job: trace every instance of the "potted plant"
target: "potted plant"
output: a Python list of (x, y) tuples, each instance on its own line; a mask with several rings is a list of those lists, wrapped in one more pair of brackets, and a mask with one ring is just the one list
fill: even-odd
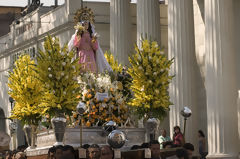
[(42, 104), (45, 108), (43, 112), (45, 115), (49, 115), (52, 119), (52, 123), (55, 133), (56, 141), (55, 145), (63, 144), (63, 139), (65, 131), (66, 125), (66, 115), (71, 116), (73, 110), (75, 110), (79, 100), (78, 98), (80, 94), (80, 88), (78, 83), (77, 78), (80, 74), (80, 67), (78, 63), (78, 59), (73, 60), (76, 54), (72, 51), (68, 52), (67, 44), (62, 47), (62, 49), (59, 43), (59, 39), (54, 37), (48, 36), (44, 42), (44, 50), (39, 50), (39, 53), (37, 57), (37, 71), (40, 77), (41, 82), (41, 86), (43, 87), (45, 93)]
[(24, 125), (25, 123), (25, 132), (27, 139), (30, 148), (35, 148), (37, 128), (38, 124), (41, 119), (41, 113), (44, 109), (44, 107), (40, 106), (42, 97), (44, 93), (40, 83), (38, 74), (35, 72), (36, 66), (35, 61), (31, 60), (29, 55), (23, 55), (15, 62), (15, 66), (12, 72), (9, 72), (8, 85), (11, 90), (9, 91), (9, 95), (16, 101), (15, 106), (12, 111), (12, 113), (11, 118), (20, 120)]

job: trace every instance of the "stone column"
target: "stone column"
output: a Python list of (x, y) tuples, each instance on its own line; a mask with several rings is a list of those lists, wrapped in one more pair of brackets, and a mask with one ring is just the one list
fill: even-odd
[(137, 40), (138, 46), (140, 46), (141, 38), (141, 37), (157, 41), (160, 45), (160, 13), (159, 0), (137, 0)]
[(205, 83), (207, 95), (208, 142), (208, 150), (209, 154), (206, 158), (228, 158), (234, 159), (238, 157), (239, 145), (238, 135), (237, 102), (237, 94), (236, 68), (234, 38), (233, 2), (232, 0), (213, 0), (209, 1), (205, 1), (205, 23), (206, 67), (206, 81)]
[(174, 62), (171, 67), (170, 72), (171, 75), (175, 75), (169, 87), (170, 99), (173, 103), (173, 106), (170, 107), (169, 120), (170, 118), (170, 131), (173, 136), (173, 127), (177, 125), (181, 127), (182, 133), (184, 126), (184, 119), (180, 113), (184, 106), (189, 107), (192, 111), (192, 115), (187, 121), (185, 136), (186, 143), (187, 142), (193, 143), (195, 147), (197, 152), (197, 142), (198, 120), (197, 122), (198, 117), (196, 97), (196, 81), (195, 77), (196, 67), (195, 44), (194, 37), (194, 30), (193, 7), (193, 0), (168, 0), (168, 55), (169, 59), (174, 58)]
[(131, 47), (133, 47), (131, 31), (130, 33), (131, 26), (131, 22), (130, 5), (130, 0), (111, 0), (110, 3), (110, 50), (112, 54), (113, 52), (114, 57), (117, 58), (119, 62), (123, 64), (123, 65), (128, 64), (128, 57), (131, 51)]
[[(238, 101), (237, 99), (238, 105), (238, 132), (239, 142), (240, 140), (240, 90), (238, 90)], [(239, 151), (239, 156), (240, 154), (240, 149)]]

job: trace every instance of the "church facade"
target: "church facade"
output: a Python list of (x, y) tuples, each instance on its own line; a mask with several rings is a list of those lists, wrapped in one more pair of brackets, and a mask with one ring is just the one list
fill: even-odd
[[(207, 134), (209, 158), (238, 158), (240, 146), (240, 106), (237, 105), (240, 76), (239, 64), (237, 61), (240, 57), (239, 50), (240, 32), (238, 29), (240, 26), (240, 4), (239, 0), (169, 0), (161, 3), (157, 0), (139, 0), (135, 3), (132, 3), (128, 0), (112, 0), (109, 2), (91, 2), (86, 0), (83, 5), (93, 9), (95, 16), (95, 27), (100, 36), (99, 40), (101, 46), (104, 51), (110, 50), (122, 64), (128, 65), (128, 57), (133, 51), (134, 43), (140, 44), (141, 36), (158, 41), (169, 58), (174, 58), (174, 62), (171, 69), (171, 74), (175, 76), (169, 88), (171, 100), (174, 104), (171, 108), (168, 116), (165, 120), (161, 122), (160, 128), (165, 128), (172, 135), (174, 126), (179, 125), (183, 130), (184, 119), (179, 112), (186, 106), (192, 110), (192, 116), (187, 120), (186, 135), (186, 141), (194, 144), (196, 152), (198, 151), (198, 130), (200, 129)], [(49, 34), (59, 37), (60, 41), (62, 45), (68, 42), (74, 32), (73, 25), (74, 27), (73, 18), (75, 11), (81, 7), (81, 1), (77, 0), (65, 0), (64, 4), (55, 8), (47, 8), (41, 7), (14, 22), (10, 26), (10, 32), (6, 35), (0, 37), (0, 81), (1, 85), (0, 100), (0, 108), (4, 118), (9, 117), (13, 103), (9, 101), (7, 82), (7, 72), (11, 70), (14, 62), (23, 52), (30, 54), (32, 58), (36, 57), (38, 48), (42, 48), (42, 44), (45, 36)], [(13, 142), (10, 144), (13, 150), (16, 146), (24, 144), (23, 133), (18, 123), (18, 128), (9, 120), (3, 120), (0, 124), (3, 123), (6, 132), (12, 134)]]

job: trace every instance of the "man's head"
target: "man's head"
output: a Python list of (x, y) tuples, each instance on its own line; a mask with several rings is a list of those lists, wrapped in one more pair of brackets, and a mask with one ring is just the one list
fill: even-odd
[(15, 156), (15, 158), (13, 159), (26, 159), (26, 157), (25, 153), (21, 152), (18, 152)]
[(166, 130), (164, 129), (161, 130), (161, 135), (164, 137), (166, 137)]
[(141, 148), (149, 148), (149, 143), (143, 143), (141, 146)]
[(101, 149), (101, 159), (113, 159), (113, 151), (111, 147), (107, 145), (105, 147), (104, 145)]
[(6, 151), (5, 154), (5, 158), (7, 159), (11, 159), (12, 157), (12, 152), (10, 151)]
[(55, 149), (55, 147), (51, 147), (50, 149), (49, 147), (48, 154), (48, 159), (54, 159)]
[(97, 144), (93, 144), (88, 148), (89, 158), (90, 159), (100, 159), (101, 153), (100, 148)]
[(152, 158), (160, 158), (160, 145), (158, 141), (156, 140), (152, 140), (149, 145), (151, 145), (149, 147), (151, 150), (151, 154)]
[(66, 158), (71, 159), (75, 159), (75, 151), (73, 147), (69, 145), (65, 145), (63, 148), (63, 157), (61, 157), (65, 159)]
[(189, 159), (193, 158), (192, 157), (193, 152), (194, 150), (194, 146), (190, 143), (185, 143), (183, 147), (185, 149), (186, 149), (188, 156)]
[(63, 146), (61, 145), (59, 145), (55, 147), (55, 156), (54, 154), (55, 158), (56, 159), (60, 159), (62, 157), (63, 151)]
[(179, 159), (188, 159), (188, 157), (187, 153), (185, 149), (177, 149), (176, 151), (176, 155), (178, 158)]

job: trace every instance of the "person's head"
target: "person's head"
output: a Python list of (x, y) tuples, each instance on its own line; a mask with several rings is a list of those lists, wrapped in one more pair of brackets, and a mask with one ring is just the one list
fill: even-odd
[(84, 144), (82, 147), (82, 148), (87, 149), (91, 146), (88, 144)]
[(13, 159), (26, 159), (26, 156), (24, 152), (18, 152), (15, 156), (15, 158)]
[(143, 143), (141, 146), (141, 148), (149, 148), (149, 143)]
[(182, 149), (177, 149), (176, 151), (176, 155), (178, 158), (179, 159), (188, 159), (188, 156), (186, 150)]
[(172, 148), (173, 146), (173, 142), (172, 141), (168, 141), (164, 143), (163, 144), (163, 148)]
[(15, 159), (16, 155), (19, 151), (15, 150), (13, 150), (12, 154), (12, 158)]
[(101, 159), (113, 159), (114, 153), (111, 147), (107, 145), (106, 145), (102, 147), (101, 148)]
[(49, 147), (48, 154), (48, 159), (54, 159), (55, 149), (55, 147), (51, 147), (50, 149)]
[(190, 143), (185, 143), (183, 146), (183, 148), (187, 151), (188, 157), (190, 159), (192, 158), (192, 155), (194, 150), (194, 146)]
[(60, 159), (62, 157), (63, 151), (63, 146), (61, 145), (59, 145), (55, 147), (55, 154), (54, 155), (55, 159)]
[(140, 145), (133, 145), (131, 148), (131, 150), (136, 150), (142, 147), (138, 146)]
[(149, 147), (151, 150), (152, 159), (153, 158), (159, 158), (160, 156), (160, 145), (158, 141), (157, 140), (153, 140), (151, 141), (150, 142)]
[(23, 152), (24, 152), (25, 148), (25, 146), (23, 145), (19, 146), (17, 148), (18, 151)]
[(101, 153), (100, 147), (96, 144), (92, 144), (88, 149), (89, 157), (89, 159), (100, 159)]
[(199, 130), (198, 132), (198, 136), (201, 137), (205, 137), (205, 136), (202, 130)]
[(166, 130), (164, 129), (161, 130), (161, 135), (164, 137), (166, 137)]
[(5, 158), (7, 159), (11, 159), (12, 157), (12, 152), (10, 151), (6, 151), (5, 154)]
[(180, 127), (179, 126), (175, 126), (174, 129), (174, 133), (176, 134), (180, 132), (181, 132)]
[(63, 158), (74, 159), (75, 159), (75, 151), (73, 147), (69, 145), (65, 145), (63, 148)]

